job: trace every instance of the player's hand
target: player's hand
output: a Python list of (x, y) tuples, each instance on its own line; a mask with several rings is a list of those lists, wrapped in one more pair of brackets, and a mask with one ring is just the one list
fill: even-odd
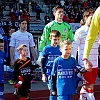
[(92, 63), (90, 61), (86, 60), (82, 61), (84, 62), (85, 69), (88, 71), (92, 71)]
[(42, 64), (41, 64), (42, 52), (39, 52), (39, 56), (37, 62), (37, 63), (40, 67)]
[(10, 63), (10, 67), (14, 67), (14, 60), (11, 60)]
[(43, 82), (47, 82), (47, 78), (45, 74), (42, 74), (42, 80)]

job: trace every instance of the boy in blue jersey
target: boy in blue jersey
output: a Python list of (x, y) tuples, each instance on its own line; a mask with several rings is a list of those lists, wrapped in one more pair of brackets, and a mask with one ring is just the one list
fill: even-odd
[(76, 72), (81, 71), (79, 72), (84, 72), (86, 71), (85, 68), (83, 68), (79, 65), (75, 59), (76, 58), (71, 57), (70, 55), (72, 50), (72, 46), (71, 42), (67, 40), (63, 40), (60, 44), (60, 50), (62, 53), (62, 55), (58, 57), (54, 60), (53, 66), (51, 74), (52, 78), (51, 81), (52, 79), (52, 86), (51, 90), (53, 95), (57, 94), (56, 93), (56, 89), (57, 89), (57, 93), (58, 99), (56, 100), (72, 100), (72, 94), (74, 94), (76, 90), (75, 73)]
[[(60, 48), (60, 46), (58, 44), (60, 40), (60, 32), (56, 30), (52, 30), (50, 33), (50, 36), (51, 44), (44, 47), (42, 53), (42, 60), (41, 58), (42, 64), (42, 78), (43, 82), (47, 82), (48, 89), (51, 90), (51, 72), (53, 64), (54, 59), (61, 55)], [(50, 95), (49, 100), (56, 100), (56, 93), (55, 95), (51, 95), (51, 92)]]
[(15, 33), (15, 29), (16, 30), (14, 26), (11, 26), (8, 34), (5, 36), (4, 37), (5, 46), (4, 47), (5, 55), (6, 63), (5, 63), (8, 68), (9, 81), (7, 82), (11, 85), (13, 85), (13, 75), (14, 67), (13, 69), (10, 65), (10, 46), (9, 45), (11, 36), (14, 31)]
[(3, 39), (0, 39), (0, 100), (4, 100), (3, 93), (4, 95), (4, 43)]

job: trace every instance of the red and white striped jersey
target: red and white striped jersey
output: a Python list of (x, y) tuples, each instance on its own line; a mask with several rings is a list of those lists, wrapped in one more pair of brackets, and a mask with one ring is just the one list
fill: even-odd
[[(88, 34), (89, 28), (87, 25), (85, 25), (81, 26), (78, 30), (77, 29), (74, 36), (74, 40), (72, 44), (72, 54), (71, 55), (76, 58), (77, 51), (78, 49), (78, 63), (82, 66), (84, 67), (84, 64), (82, 60), (84, 52), (84, 47), (87, 34)], [(97, 36), (95, 41), (90, 52), (89, 59), (88, 60), (93, 64), (93, 68), (99, 67), (98, 66), (98, 49), (99, 43), (98, 45), (99, 39), (99, 37)]]

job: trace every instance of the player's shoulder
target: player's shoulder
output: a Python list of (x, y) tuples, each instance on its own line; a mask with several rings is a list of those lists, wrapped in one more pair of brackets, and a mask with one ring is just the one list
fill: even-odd
[(43, 48), (47, 50), (51, 48), (51, 45), (47, 45)]
[(53, 26), (55, 23), (54, 19), (53, 21), (49, 22), (45, 27), (45, 28), (49, 28)]
[(63, 20), (63, 24), (68, 27), (71, 27), (69, 23), (67, 23), (64, 21)]
[(13, 33), (12, 34), (11, 36), (15, 36), (19, 35), (19, 30)]
[(84, 25), (82, 26), (76, 30), (76, 32), (81, 33), (85, 32), (87, 29), (86, 25)]

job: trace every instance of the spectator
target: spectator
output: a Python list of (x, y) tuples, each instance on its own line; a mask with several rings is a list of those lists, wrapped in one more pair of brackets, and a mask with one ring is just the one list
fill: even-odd
[(19, 18), (19, 11), (17, 10), (16, 9), (15, 14), (16, 20), (20, 19)]
[(30, 19), (30, 15), (27, 10), (26, 10), (23, 15), (23, 16), (26, 20), (28, 23)]
[(65, 22), (68, 23), (70, 22), (70, 20), (68, 16), (68, 14), (65, 14), (63, 19), (64, 19)]
[(40, 12), (42, 12), (42, 10), (38, 4), (35, 6), (36, 15), (36, 19), (39, 20), (40, 20)]
[(71, 16), (70, 21), (70, 23), (75, 23), (75, 20), (73, 16)]
[(49, 23), (50, 22), (50, 18), (47, 12), (44, 18), (45, 22), (45, 25)]
[(11, 15), (11, 20), (15, 21), (16, 19), (15, 13), (13, 7), (11, 10), (10, 17)]
[(19, 16), (19, 20), (23, 18), (24, 18), (23, 13), (22, 9), (21, 11), (20, 9)]

